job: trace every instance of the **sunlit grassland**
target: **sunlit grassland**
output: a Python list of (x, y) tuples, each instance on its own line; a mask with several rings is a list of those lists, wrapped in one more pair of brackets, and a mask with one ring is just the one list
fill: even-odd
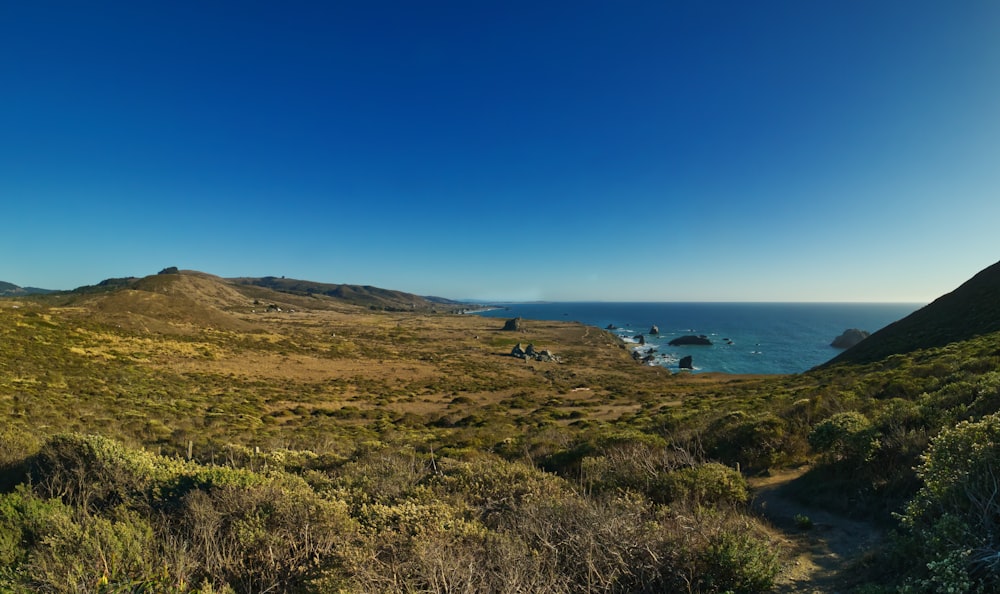
[[(541, 427), (558, 426), (571, 430), (632, 415), (655, 402), (674, 407), (680, 400), (668, 394), (674, 381), (666, 370), (637, 367), (612, 335), (572, 324), (532, 323), (524, 333), (501, 332), (497, 320), (472, 316), (362, 312), (350, 315), (334, 312), (243, 315), (254, 327), (249, 333), (206, 328), (184, 333), (141, 332), (106, 323), (78, 308), (49, 307), (31, 302), (4, 307), (0, 327), (5, 352), (0, 369), (0, 411), (14, 424), (44, 434), (69, 430), (101, 433), (163, 451), (182, 452), (193, 442), (198, 450), (229, 443), (268, 447), (272, 445), (313, 447), (342, 435), (374, 434), (377, 421), (408, 427), (428, 427), (445, 443), (451, 436), (477, 434), (496, 443)], [(506, 355), (518, 341), (557, 352), (560, 363), (526, 362)]]

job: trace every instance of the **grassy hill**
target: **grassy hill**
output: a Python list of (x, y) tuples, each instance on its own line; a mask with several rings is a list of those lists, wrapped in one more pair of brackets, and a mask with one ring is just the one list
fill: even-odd
[[(988, 592), (1000, 581), (983, 564), (999, 514), (968, 514), (964, 492), (989, 502), (966, 477), (987, 477), (989, 465), (948, 473), (955, 460), (1000, 461), (989, 423), (1000, 410), (1000, 331), (986, 332), (995, 321), (993, 267), (926, 309), (920, 327), (934, 332), (896, 334), (888, 356), (846, 360), (799, 375), (763, 377), (677, 373), (635, 364), (615, 335), (571, 322), (527, 322), (515, 333), (501, 331), (502, 319), (441, 313), (442, 305), (391, 311), (413, 297), (388, 291), (382, 306), (365, 300), (381, 291), (345, 288), (272, 278), (274, 288), (187, 271), (114, 281), (72, 293), (0, 301), (0, 590), (66, 592), (509, 592), (760, 592), (820, 587), (802, 575), (812, 548), (795, 549), (805, 535), (766, 523), (750, 508), (749, 482), (791, 469), (802, 476), (788, 484), (786, 494), (802, 507), (901, 532), (899, 540), (851, 558), (824, 557), (826, 583), (843, 592), (864, 583), (870, 592), (931, 592), (968, 583)], [(518, 341), (555, 352), (558, 362), (524, 361), (507, 355)], [(949, 456), (971, 435), (976, 454)]]

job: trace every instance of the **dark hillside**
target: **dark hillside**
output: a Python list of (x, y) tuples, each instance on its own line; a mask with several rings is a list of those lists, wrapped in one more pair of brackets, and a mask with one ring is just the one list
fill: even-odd
[(895, 354), (903, 354), (926, 348), (940, 347), (950, 343), (966, 340), (1000, 330), (1000, 261), (980, 272), (956, 289), (910, 315), (885, 327), (820, 367), (841, 363), (871, 363)]
[(118, 278), (110, 278), (102, 281), (95, 285), (85, 285), (68, 292), (71, 294), (90, 294), (110, 292), (130, 286), (138, 280), (136, 277), (122, 277)]

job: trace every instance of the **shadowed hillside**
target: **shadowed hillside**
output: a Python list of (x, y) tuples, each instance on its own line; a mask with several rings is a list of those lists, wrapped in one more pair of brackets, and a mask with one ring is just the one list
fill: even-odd
[(840, 363), (871, 363), (895, 354), (903, 354), (922, 349), (942, 346), (1000, 330), (1000, 261), (982, 271), (956, 289), (910, 315), (885, 327), (822, 366)]

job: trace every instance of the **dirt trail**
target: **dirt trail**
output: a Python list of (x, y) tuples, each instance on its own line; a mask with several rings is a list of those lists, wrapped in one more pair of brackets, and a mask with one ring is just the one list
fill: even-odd
[[(831, 593), (850, 592), (853, 582), (849, 567), (879, 545), (883, 534), (871, 524), (854, 520), (798, 502), (785, 494), (785, 487), (805, 472), (801, 469), (776, 474), (765, 478), (751, 481), (754, 492), (754, 508), (770, 522), (775, 531), (774, 536), (790, 554), (785, 558), (775, 591), (782, 593)], [(809, 518), (812, 527), (804, 530), (795, 516)]]

